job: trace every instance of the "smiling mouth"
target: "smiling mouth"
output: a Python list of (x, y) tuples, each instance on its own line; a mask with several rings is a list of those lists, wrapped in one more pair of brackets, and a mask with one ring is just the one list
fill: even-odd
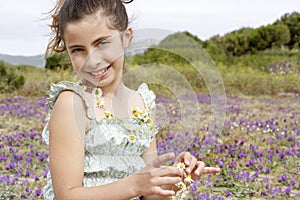
[(107, 71), (108, 71), (111, 66), (110, 64), (109, 66), (99, 71), (95, 72), (86, 72), (88, 73), (94, 77), (99, 78), (101, 78), (105, 76)]

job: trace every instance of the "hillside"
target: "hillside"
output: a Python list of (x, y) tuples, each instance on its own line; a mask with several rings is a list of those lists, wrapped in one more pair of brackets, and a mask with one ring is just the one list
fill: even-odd
[(2, 60), (8, 63), (15, 65), (27, 65), (34, 66), (39, 68), (43, 68), (45, 65), (45, 60), (43, 55), (29, 56), (15, 56), (4, 54), (0, 54), (0, 60)]

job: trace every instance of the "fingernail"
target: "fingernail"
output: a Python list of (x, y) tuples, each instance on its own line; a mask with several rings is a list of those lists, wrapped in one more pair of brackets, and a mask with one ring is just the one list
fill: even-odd
[(188, 168), (186, 169), (187, 173), (190, 173), (192, 171), (190, 170), (192, 169)]

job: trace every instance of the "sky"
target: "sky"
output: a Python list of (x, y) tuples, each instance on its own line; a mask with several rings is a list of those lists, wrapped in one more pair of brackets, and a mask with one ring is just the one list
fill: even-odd
[[(282, 16), (287, 13), (291, 13), (295, 11), (300, 12), (300, 0), (193, 0), (134, 0), (132, 3), (126, 6), (133, 29), (154, 28), (163, 28), (174, 32), (181, 31), (188, 31), (203, 40), (205, 40), (215, 35), (223, 35), (229, 32), (245, 27), (256, 28), (260, 26), (271, 24)], [(55, 0), (0, 0), (0, 53), (12, 55), (23, 55), (27, 56), (36, 55), (44, 53), (48, 42), (50, 29), (47, 25), (51, 22), (46, 19), (47, 14), (54, 5)]]

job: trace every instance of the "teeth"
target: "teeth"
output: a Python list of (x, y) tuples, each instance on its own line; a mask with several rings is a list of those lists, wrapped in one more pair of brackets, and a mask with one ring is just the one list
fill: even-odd
[(99, 72), (95, 73), (90, 73), (94, 76), (98, 76), (104, 73), (107, 69), (106, 67), (105, 69), (104, 69)]

